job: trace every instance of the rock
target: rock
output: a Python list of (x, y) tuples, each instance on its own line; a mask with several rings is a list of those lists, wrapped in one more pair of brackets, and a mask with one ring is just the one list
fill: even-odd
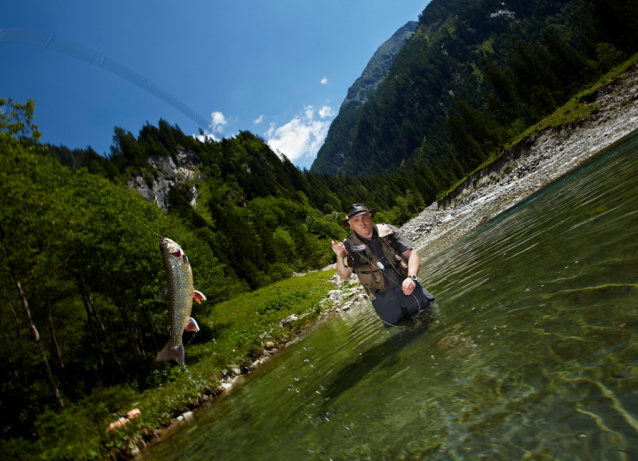
[[(205, 176), (197, 171), (202, 164), (202, 160), (198, 154), (178, 147), (174, 158), (170, 156), (151, 155), (148, 159), (148, 163), (154, 172), (151, 176), (143, 176), (139, 174), (133, 174), (126, 184), (131, 188), (136, 190), (148, 201), (154, 202), (164, 209), (168, 209), (168, 192), (171, 187), (178, 187), (189, 181), (202, 182)], [(192, 206), (196, 205), (198, 190), (194, 184), (190, 189), (189, 200)]]
[(268, 341), (267, 343), (266, 341), (265, 347), (268, 349), (272, 349), (276, 347), (276, 344), (272, 341)]
[(280, 327), (282, 327), (287, 324), (298, 320), (298, 318), (295, 314), (291, 315), (285, 319), (280, 323)]
[(184, 420), (191, 420), (193, 417), (193, 413), (192, 411), (188, 411), (188, 412), (183, 413), (182, 417), (183, 415)]
[(344, 282), (344, 281), (338, 274), (334, 274), (329, 280), (329, 282), (333, 283), (334, 285), (338, 287), (342, 285)]

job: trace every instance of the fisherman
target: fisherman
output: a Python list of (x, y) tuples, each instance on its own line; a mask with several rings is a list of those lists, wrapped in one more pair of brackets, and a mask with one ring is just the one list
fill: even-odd
[(418, 281), (417, 276), (420, 266), (420, 260), (410, 241), (394, 226), (386, 224), (372, 224), (377, 209), (369, 209), (363, 204), (358, 203), (349, 207), (346, 219), (342, 221), (342, 225), (349, 225), (353, 231), (343, 242), (332, 241), (332, 248), (337, 256), (337, 271), (340, 277), (345, 280), (349, 278), (353, 272), (357, 274), (360, 282), (365, 288), (376, 312), (387, 329), (426, 311), (435, 298)]

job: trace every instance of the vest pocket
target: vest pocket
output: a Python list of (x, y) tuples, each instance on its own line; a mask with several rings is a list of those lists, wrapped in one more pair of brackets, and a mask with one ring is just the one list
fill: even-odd
[(359, 279), (361, 284), (371, 290), (378, 290), (382, 289), (386, 287), (386, 282), (385, 278), (383, 274), (380, 270), (374, 270), (372, 271), (357, 271), (356, 273)]

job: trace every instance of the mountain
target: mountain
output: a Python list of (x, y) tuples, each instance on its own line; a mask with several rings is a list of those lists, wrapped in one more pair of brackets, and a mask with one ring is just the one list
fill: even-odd
[(502, 68), (508, 65), (510, 55), (516, 52), (516, 42), (523, 47), (545, 46), (544, 36), (548, 35), (561, 42), (579, 47), (584, 25), (589, 19), (590, 2), (585, 0), (514, 0), (504, 3), (500, 0), (432, 0), (419, 17), (418, 29), (405, 44), (393, 60), (386, 77), (372, 90), (363, 91), (365, 97), (352, 98), (350, 90), (310, 171), (314, 173), (357, 175), (370, 175), (395, 172), (420, 162), (430, 166), (450, 163), (455, 149), (446, 126), (447, 117), (458, 113), (457, 100), (463, 100), (472, 108), (487, 114), (489, 109), (484, 95), (493, 89), (485, 70), (486, 62)]
[(318, 153), (317, 158), (313, 164), (310, 171), (319, 174), (326, 173), (335, 175), (338, 171), (338, 166), (342, 166), (342, 160), (348, 155), (350, 141), (363, 103), (367, 102), (369, 95), (373, 94), (384, 79), (395, 58), (408, 39), (414, 34), (418, 26), (418, 22), (410, 21), (394, 33), (391, 38), (382, 44), (373, 55), (361, 75), (348, 90), (347, 95), (340, 107), (339, 114), (332, 123), (326, 141)]
[(362, 74), (349, 89), (346, 97), (341, 106), (342, 108), (352, 101), (367, 102), (367, 95), (372, 93), (384, 79), (387, 71), (390, 67), (396, 56), (409, 38), (414, 34), (418, 26), (418, 22), (410, 21), (395, 32), (392, 37), (382, 44), (373, 55), (364, 70)]

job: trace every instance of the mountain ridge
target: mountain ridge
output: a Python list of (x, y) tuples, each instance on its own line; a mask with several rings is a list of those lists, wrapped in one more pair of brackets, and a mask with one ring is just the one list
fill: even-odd
[(313, 173), (321, 174), (326, 173), (332, 175), (337, 174), (339, 168), (348, 154), (348, 139), (352, 138), (353, 132), (362, 107), (385, 79), (388, 71), (394, 60), (409, 38), (413, 36), (419, 26), (417, 21), (409, 21), (400, 28), (376, 50), (364, 69), (361, 75), (348, 89), (346, 97), (340, 107), (339, 114), (331, 124), (327, 139), (331, 139), (322, 145), (310, 170)]
[(366, 102), (368, 94), (372, 91), (382, 82), (385, 77), (385, 71), (389, 69), (394, 59), (408, 39), (415, 33), (419, 23), (415, 21), (409, 21), (395, 32), (392, 36), (379, 47), (373, 55), (364, 69), (361, 75), (348, 90), (347, 95), (341, 106), (342, 107), (355, 99), (361, 102)]

